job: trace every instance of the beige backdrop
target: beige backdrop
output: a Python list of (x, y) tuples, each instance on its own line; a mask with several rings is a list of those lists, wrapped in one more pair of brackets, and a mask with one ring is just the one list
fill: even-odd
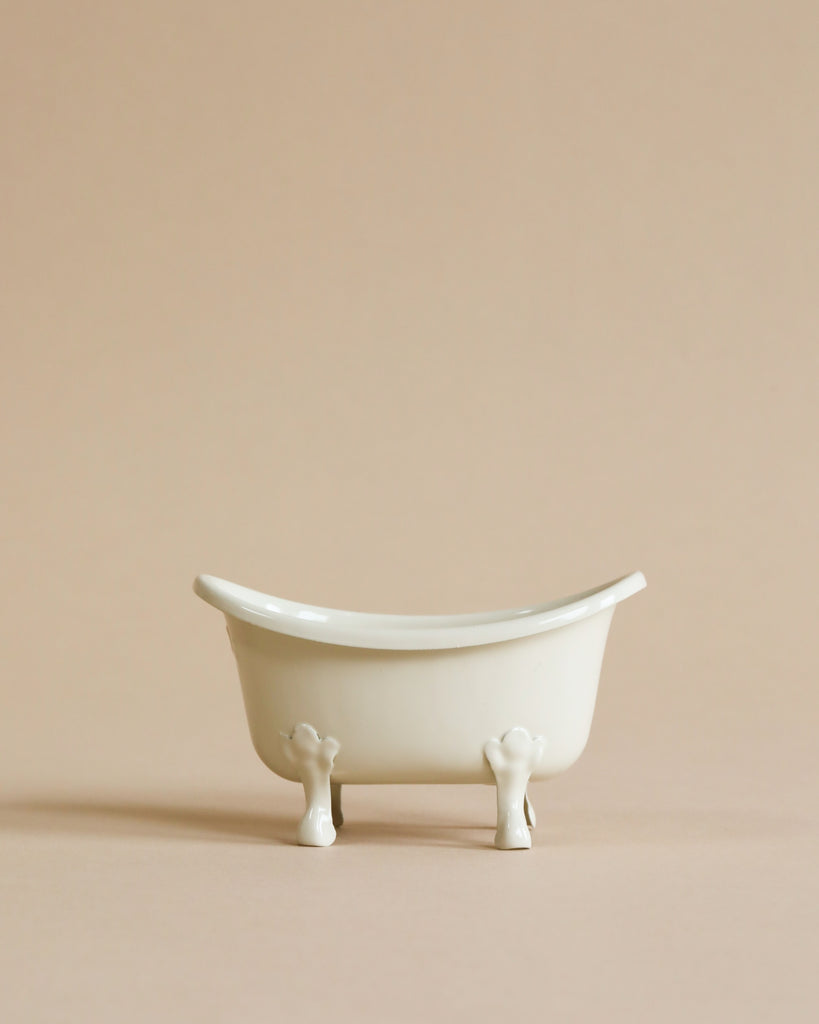
[[(815, 1020), (817, 903), (816, 412), (819, 245), (819, 7), (803, 2), (420, 2), (51, 3), (8, 4), (2, 38), (2, 624), (0, 1014), (4, 1021), (490, 1021), (502, 1016), (579, 1021)], [(511, 606), (579, 590), (636, 568), (650, 587), (616, 613), (590, 745), (576, 768), (535, 792), (541, 823), (529, 856), (492, 851), (494, 795), (488, 787), (349, 789), (345, 833), (330, 851), (291, 846), (302, 793), (265, 770), (252, 751), (221, 617), (191, 595), (192, 576), (206, 570), (285, 597), (364, 610), (451, 611)]]

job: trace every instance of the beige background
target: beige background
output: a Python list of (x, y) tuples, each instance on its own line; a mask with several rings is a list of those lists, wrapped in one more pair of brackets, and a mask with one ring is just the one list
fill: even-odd
[[(438, 3), (91, 3), (9, 3), (0, 35), (2, 92), (2, 719), (0, 723), (0, 1004), (3, 1021), (497, 1020), (803, 1021), (815, 1019), (817, 899), (816, 412), (819, 238), (819, 8), (812, 2)], [(346, 791), (347, 827), (334, 849), (313, 852), (290, 845), (302, 795), (254, 758), (221, 617), (191, 595), (192, 576), (205, 570), (293, 599), (374, 610), (457, 611), (522, 604), (582, 589), (639, 567), (650, 587), (616, 612), (589, 749), (571, 772), (534, 792), (541, 822), (529, 856), (493, 852), (494, 795), (488, 787), (359, 788)]]

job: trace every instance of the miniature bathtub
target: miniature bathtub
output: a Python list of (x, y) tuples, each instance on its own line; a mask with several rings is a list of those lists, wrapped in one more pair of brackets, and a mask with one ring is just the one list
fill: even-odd
[(498, 818), (495, 845), (500, 849), (530, 848), (534, 816), (526, 791), (529, 780), (544, 780), (567, 769), (581, 755), (589, 735), (604, 650), (615, 605), (645, 587), (645, 577), (638, 572), (564, 600), (519, 609), (465, 615), (419, 616), (372, 614), (323, 608), (282, 600), (206, 574), (195, 579), (195, 593), (225, 614), (230, 641), (237, 663), (252, 741), (261, 760), (278, 776), (304, 784), (307, 809), (296, 833), (299, 844), (328, 847), (342, 821), (341, 786), (345, 784), (401, 783), (495, 783), (497, 790)]

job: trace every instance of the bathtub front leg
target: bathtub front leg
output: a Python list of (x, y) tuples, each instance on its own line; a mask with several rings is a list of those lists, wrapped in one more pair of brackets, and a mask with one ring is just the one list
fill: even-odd
[(331, 783), (331, 799), (332, 819), (333, 825), (337, 828), (342, 827), (344, 820), (341, 802), (341, 783)]
[(337, 836), (334, 828), (330, 777), (334, 760), (340, 748), (339, 742), (331, 737), (321, 738), (313, 727), (305, 723), (295, 725), (291, 735), (282, 734), (282, 743), (285, 754), (294, 766), (304, 788), (307, 808), (298, 828), (298, 841), (300, 845), (325, 847), (332, 844)]
[(496, 848), (504, 850), (530, 848), (532, 843), (527, 820), (534, 826), (534, 814), (529, 803), (526, 790), (530, 775), (540, 761), (546, 742), (542, 737), (531, 737), (527, 730), (521, 727), (515, 727), (504, 734), (502, 738), (489, 740), (484, 747), (484, 753), (496, 779), (498, 820), (495, 841)]

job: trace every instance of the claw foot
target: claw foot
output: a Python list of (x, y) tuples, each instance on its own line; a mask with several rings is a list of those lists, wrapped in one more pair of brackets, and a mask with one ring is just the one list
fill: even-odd
[(335, 758), (340, 748), (338, 741), (331, 737), (321, 738), (313, 727), (305, 723), (296, 724), (290, 736), (282, 734), (282, 745), (286, 756), (294, 766), (304, 787), (306, 803), (306, 811), (299, 825), (297, 837), (299, 845), (324, 847), (331, 845), (336, 837), (333, 816), (330, 776)]
[(540, 761), (545, 745), (544, 737), (531, 737), (527, 730), (521, 727), (515, 727), (506, 732), (501, 739), (491, 739), (485, 744), (484, 753), (495, 777), (497, 789), (498, 824), (495, 839), (495, 847), (503, 850), (531, 848), (532, 843), (527, 817), (534, 826), (534, 815), (526, 793), (529, 777)]

